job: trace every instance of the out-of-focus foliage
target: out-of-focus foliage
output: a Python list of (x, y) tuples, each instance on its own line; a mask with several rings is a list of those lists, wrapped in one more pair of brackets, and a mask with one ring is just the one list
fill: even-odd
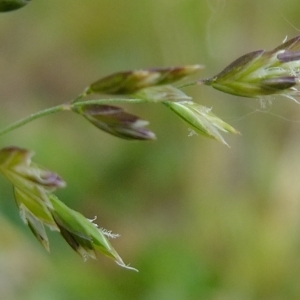
[[(1, 138), (2, 146), (13, 145), (35, 150), (38, 161), (57, 171), (68, 183), (69, 189), (58, 192), (68, 205), (92, 218), (97, 215), (103, 226), (122, 235), (114, 244), (124, 259), (139, 269), (140, 273), (126, 271), (105, 260), (84, 262), (54, 235), (50, 237), (56, 245), (50, 255), (44, 253), (18, 218), (10, 187), (4, 180), (0, 182), (1, 193), (0, 260), (0, 296), (7, 300), (90, 299), (203, 299), (274, 300), (299, 298), (300, 290), (300, 191), (298, 181), (300, 174), (300, 106), (279, 96), (260, 114), (261, 106), (256, 100), (227, 95), (203, 86), (186, 88), (196, 103), (212, 108), (215, 113), (242, 133), (243, 137), (227, 136), (231, 150), (213, 140), (188, 136), (185, 125), (180, 123), (170, 111), (160, 106), (141, 104), (129, 107), (131, 112), (151, 121), (151, 128), (157, 135), (157, 141), (146, 143), (129, 143), (102, 133), (83, 119), (62, 113), (38, 120)], [(170, 65), (205, 64), (202, 79), (211, 77), (236, 58), (255, 49), (271, 49), (286, 37), (299, 36), (299, 0), (251, 1), (244, 0), (210, 1), (180, 0), (127, 1), (117, 0), (51, 0), (35, 0), (23, 9), (0, 16), (0, 57), (1, 127), (40, 109), (72, 99), (94, 80), (118, 71)]]
[(0, 171), (3, 176), (10, 181), (13, 187), (15, 199), (22, 219), (46, 250), (50, 252), (49, 241), (45, 229), (47, 227), (54, 231), (59, 231), (62, 236), (72, 249), (81, 255), (84, 260), (90, 257), (96, 259), (96, 253), (99, 252), (115, 260), (117, 264), (123, 267), (128, 268), (108, 240), (108, 237), (115, 237), (119, 236), (98, 227), (92, 220), (86, 218), (81, 214), (71, 209), (58, 199), (52, 192), (59, 188), (65, 187), (66, 183), (55, 173), (40, 166), (31, 161), (31, 159), (34, 153), (22, 148), (14, 147), (8, 147), (0, 150)]
[(31, 1), (29, 0), (0, 0), (0, 12), (7, 12), (22, 8), (22, 7), (26, 5)]

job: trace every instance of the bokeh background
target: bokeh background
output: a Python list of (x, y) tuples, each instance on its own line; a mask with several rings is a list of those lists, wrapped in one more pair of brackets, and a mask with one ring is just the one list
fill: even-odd
[[(64, 112), (43, 118), (1, 137), (1, 147), (15, 145), (36, 151), (35, 161), (59, 173), (68, 183), (67, 188), (58, 192), (59, 198), (91, 219), (97, 214), (97, 224), (122, 235), (113, 244), (126, 262), (139, 269), (139, 274), (120, 268), (109, 259), (100, 255), (98, 260), (83, 261), (68, 246), (57, 233), (50, 232), (51, 254), (46, 253), (20, 219), (14, 201), (11, 186), (4, 179), (0, 179), (0, 300), (104, 299), (179, 300), (185, 299), (226, 300), (262, 300), (300, 299), (300, 105), (287, 99), (277, 97), (263, 110), (258, 101), (227, 95), (207, 87), (190, 87), (185, 90), (195, 101), (212, 108), (215, 113), (242, 132), (242, 136), (226, 136), (230, 149), (218, 142), (198, 136), (188, 137), (187, 126), (170, 111), (161, 105), (138, 104), (127, 107), (151, 122), (151, 129), (156, 132), (158, 140), (154, 142), (128, 142), (102, 133), (79, 116)], [(199, 63), (207, 66), (198, 76), (203, 78), (214, 75), (236, 58), (250, 51), (261, 49), (271, 49), (280, 44), (286, 36), (290, 38), (300, 34), (300, 4), (298, 0), (153, 0), (149, 1), (141, 0), (33, 0), (28, 6), (17, 11), (0, 15), (0, 63), (1, 127), (34, 112), (72, 99), (93, 81), (116, 71), (162, 66), (169, 66)]]

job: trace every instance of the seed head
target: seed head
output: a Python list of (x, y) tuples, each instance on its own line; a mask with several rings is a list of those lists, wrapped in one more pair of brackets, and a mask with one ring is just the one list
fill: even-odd
[(219, 131), (221, 131), (235, 134), (239, 134), (239, 132), (231, 126), (219, 118), (211, 112), (211, 109), (198, 104), (191, 101), (184, 101), (180, 102), (163, 102), (168, 107), (191, 126), (194, 131), (207, 137), (209, 137), (217, 140), (228, 146), (228, 145), (222, 136)]
[(102, 94), (125, 95), (132, 94), (144, 88), (153, 86), (170, 84), (179, 80), (187, 76), (194, 74), (204, 67), (200, 65), (191, 65), (189, 66), (158, 68), (146, 69), (130, 71), (120, 72), (112, 74), (97, 81), (91, 84), (87, 89), (85, 93), (88, 94), (95, 93)]
[(108, 105), (102, 105), (95, 104), (91, 105), (86, 105), (76, 106), (72, 109), (83, 116), (94, 125), (100, 129), (115, 136), (125, 139), (132, 140), (152, 140), (156, 138), (154, 133), (144, 127), (149, 124), (149, 122), (129, 113), (125, 112), (122, 108), (114, 106)]
[(271, 51), (259, 50), (244, 55), (233, 62), (217, 75), (211, 78), (200, 81), (205, 84), (227, 93), (239, 96), (257, 98), (268, 95), (274, 95), (278, 94), (292, 99), (297, 102), (294, 96), (299, 96), (300, 94), (296, 86), (299, 82), (300, 68), (300, 35), (282, 44)]

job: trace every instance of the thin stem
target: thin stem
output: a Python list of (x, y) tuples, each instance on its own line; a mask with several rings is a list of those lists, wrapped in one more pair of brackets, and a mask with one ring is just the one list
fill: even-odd
[(188, 82), (183, 84), (179, 86), (176, 87), (179, 89), (180, 89), (190, 86), (197, 85), (201, 85), (205, 84), (205, 80), (195, 80), (197, 81)]
[(103, 99), (93, 100), (79, 101), (81, 102), (72, 103), (71, 107), (73, 108), (73, 107), (85, 105), (102, 104), (128, 104), (141, 103), (145, 103), (150, 102), (150, 101), (143, 99), (132, 99), (134, 98), (128, 99), (120, 98), (116, 98), (114, 99)]
[(58, 112), (63, 111), (70, 110), (70, 105), (68, 104), (63, 104), (50, 108), (46, 109), (30, 115), (12, 124), (1, 130), (0, 131), (0, 136), (1, 136), (24, 125), (34, 120), (42, 117), (48, 115)]
[(73, 104), (80, 101), (81, 100), (88, 95), (88, 92), (89, 88), (87, 88), (73, 100), (70, 102)]
[[(52, 107), (32, 114), (8, 126), (1, 130), (0, 131), (0, 136), (1, 136), (22, 126), (32, 121), (42, 117), (62, 111), (69, 111), (76, 107), (84, 105), (103, 104), (120, 103), (118, 104), (124, 103), (122, 104), (129, 103), (143, 103), (148, 102), (147, 100), (137, 99), (121, 99), (115, 98), (117, 99), (106, 99), (90, 100), (77, 102), (67, 103)], [(79, 100), (79, 96), (77, 99)]]

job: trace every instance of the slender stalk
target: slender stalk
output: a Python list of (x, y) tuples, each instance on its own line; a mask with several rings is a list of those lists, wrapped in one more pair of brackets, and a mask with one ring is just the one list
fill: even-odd
[(73, 100), (70, 102), (73, 104), (80, 101), (81, 100), (85, 97), (87, 96), (87, 94), (88, 88), (87, 88)]
[(97, 100), (91, 100), (76, 102), (72, 101), (71, 103), (66, 103), (43, 110), (36, 113), (34, 113), (20, 120), (15, 122), (1, 130), (0, 131), (0, 136), (1, 136), (18, 128), (39, 118), (52, 114), (62, 111), (68, 111), (72, 110), (73, 107), (85, 105), (100, 104), (105, 104), (124, 103), (122, 104), (129, 103), (141, 103), (150, 102), (145, 100), (139, 99), (99, 99)]
[(71, 107), (72, 108), (78, 106), (86, 105), (101, 104), (126, 104), (143, 103), (147, 103), (152, 102), (144, 99), (143, 99), (131, 99), (117, 98), (113, 99), (107, 99), (89, 100), (77, 102), (76, 103), (72, 102)]
[(190, 86), (197, 85), (201, 85), (205, 84), (205, 80), (195, 80), (197, 81), (188, 82), (183, 84), (179, 86), (176, 87), (179, 89), (180, 89)]
[(34, 120), (42, 117), (48, 115), (61, 111), (70, 110), (70, 105), (68, 104), (63, 104), (50, 108), (46, 109), (30, 115), (8, 126), (1, 130), (0, 131), (0, 136), (1, 136), (22, 126)]

